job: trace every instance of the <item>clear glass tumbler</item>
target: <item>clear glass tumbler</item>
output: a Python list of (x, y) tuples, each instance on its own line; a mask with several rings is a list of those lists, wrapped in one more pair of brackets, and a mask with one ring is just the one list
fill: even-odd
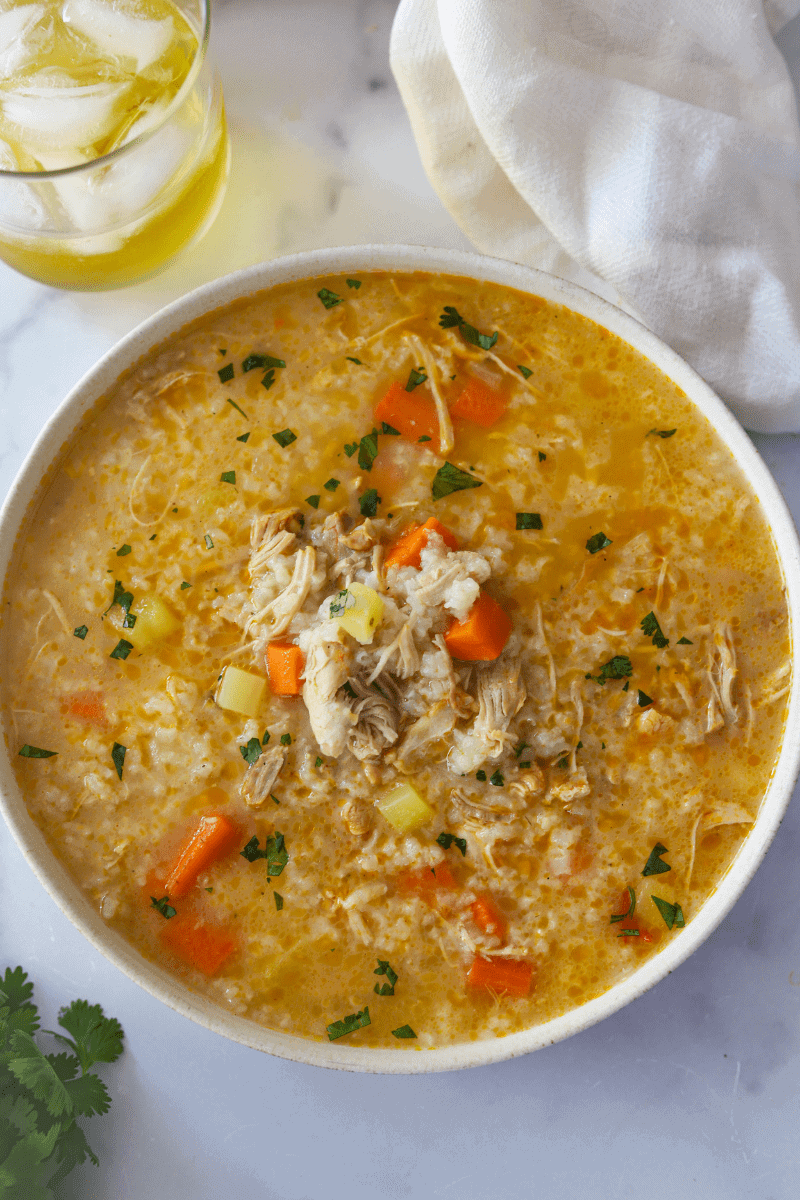
[(212, 0), (76, 0), (0, 0), (0, 257), (23, 274), (57, 287), (94, 291), (121, 286), (152, 275), (208, 228), (221, 204), (227, 180), (230, 155), (221, 88), (207, 55)]

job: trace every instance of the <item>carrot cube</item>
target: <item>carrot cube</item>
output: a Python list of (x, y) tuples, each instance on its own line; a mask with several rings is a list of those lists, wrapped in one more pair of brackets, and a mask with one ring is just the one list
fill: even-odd
[(467, 977), (467, 982), (470, 987), (488, 989), (499, 995), (505, 994), (520, 998), (527, 996), (530, 992), (533, 976), (533, 966), (526, 961), (493, 957), (485, 958), (478, 955), (474, 960)]
[(294, 644), (270, 643), (267, 648), (266, 662), (271, 690), (275, 696), (296, 696), (302, 693), (302, 679), (304, 668), (304, 657), (300, 648)]
[(475, 922), (485, 934), (499, 938), (501, 946), (506, 942), (507, 924), (505, 917), (491, 896), (486, 893), (480, 893), (470, 907), (470, 911)]
[(451, 416), (475, 423), (485, 428), (489, 428), (504, 415), (507, 407), (507, 400), (503, 395), (478, 378), (471, 378), (450, 410)]
[(407, 440), (417, 442), (421, 437), (425, 437), (434, 443), (438, 443), (439, 426), (434, 403), (428, 396), (407, 392), (401, 382), (395, 381), (373, 411), (376, 421), (384, 422), (396, 429)]
[(168, 921), (161, 933), (161, 941), (175, 956), (209, 976), (216, 973), (235, 948), (236, 942), (234, 936), (225, 929), (211, 925), (196, 923), (195, 918), (180, 914)]
[(454, 534), (432, 516), (423, 525), (412, 524), (389, 549), (385, 560), (386, 566), (412, 566), (419, 568), (421, 564), (421, 554), (427, 543), (429, 532), (433, 531), (439, 534), (447, 546), (452, 550), (458, 550), (458, 541)]
[(464, 621), (454, 620), (444, 635), (446, 645), (451, 657), (463, 661), (489, 661), (498, 658), (505, 646), (512, 630), (511, 619), (495, 600), (486, 593), (482, 591)]
[(165, 891), (170, 900), (185, 897), (197, 881), (199, 874), (230, 851), (238, 838), (240, 833), (238, 826), (223, 814), (211, 814), (202, 817), (178, 851), (164, 884)]

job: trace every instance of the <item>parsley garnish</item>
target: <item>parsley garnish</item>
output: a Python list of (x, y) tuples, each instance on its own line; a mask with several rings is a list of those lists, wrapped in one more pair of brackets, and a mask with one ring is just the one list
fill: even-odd
[(122, 557), (126, 556), (132, 552), (131, 545), (125, 544), (116, 552), (117, 556)]
[(529, 379), (533, 373), (531, 369), (518, 363), (517, 368), (521, 373), (525, 379)]
[(347, 609), (354, 606), (356, 602), (355, 596), (347, 589), (343, 589), (337, 593), (331, 602), (329, 608), (329, 614), (330, 618), (342, 615)]
[(547, 457), (546, 453), (542, 452), (543, 451), (538, 451), (538, 458), (539, 462), (541, 462), (545, 461)]
[(255, 368), (269, 369), (273, 369), (277, 368), (281, 369), (286, 367), (286, 361), (267, 354), (262, 354), (252, 353), (242, 362), (242, 372), (246, 373)]
[(176, 909), (168, 903), (168, 896), (166, 895), (159, 899), (153, 896), (150, 897), (152, 907), (156, 909), (166, 919), (170, 919), (176, 915)]
[(284, 906), (284, 899), (280, 894), (273, 890), (273, 894), (276, 910), (281, 911)]
[(480, 782), (484, 782), (488, 779), (486, 773), (483, 769), (479, 769), (476, 773), (476, 779)]
[(352, 457), (353, 454), (358, 450), (359, 446), (359, 442), (355, 442), (351, 444), (344, 444), (344, 450), (348, 457)]
[(368, 1006), (361, 1011), (347, 1016), (341, 1020), (334, 1022), (326, 1027), (330, 1042), (341, 1037), (356, 1031), (359, 1027), (365, 1027), (371, 1024)]
[(336, 491), (340, 485), (341, 481), (335, 478), (330, 478), (323, 485), (326, 490), (332, 493)]
[(390, 965), (388, 961), (377, 959), (378, 966), (373, 973), (377, 975), (385, 975), (389, 982), (379, 986), (378, 982), (374, 986), (374, 992), (379, 995), (384, 996), (390, 996), (394, 995), (394, 987), (398, 980), (398, 976)]
[(346, 281), (347, 286), (356, 290), (360, 288), (362, 284), (362, 281), (348, 278)]
[(684, 636), (683, 636), (678, 640), (677, 644), (682, 645), (693, 645), (693, 642)]
[(234, 402), (231, 398), (227, 398), (227, 402), (235, 408), (245, 419), (249, 419), (246, 413), (241, 409), (239, 405)]
[(239, 745), (240, 752), (244, 760), (251, 765), (257, 762), (262, 753), (262, 747), (258, 737), (252, 737), (246, 745)]
[(272, 793), (270, 793), (270, 797), (276, 805), (280, 806), (280, 800)]
[(357, 365), (364, 365), (362, 361), (356, 357), (346, 356), (346, 360), (352, 362)]
[(426, 435), (422, 435), (417, 439), (418, 443), (422, 443), (429, 442), (432, 440), (430, 436)]
[(519, 770), (525, 770), (530, 769), (531, 765), (530, 761), (526, 760), (519, 763)]
[(456, 327), (460, 328), (461, 334), (468, 343), (476, 345), (488, 352), (493, 348), (498, 339), (498, 334), (496, 330), (491, 336), (482, 334), (474, 327), (467, 323), (454, 307), (445, 305), (444, 310), (439, 319), (439, 324), (443, 329)]
[(519, 758), (525, 748), (529, 748), (529, 744), (523, 741), (521, 741), (514, 749), (514, 754), (515, 758)]
[(503, 775), (498, 768), (492, 775), (489, 780), (490, 784), (497, 787), (503, 787), (505, 782)]
[(406, 392), (411, 392), (427, 380), (428, 376), (424, 371), (412, 368), (405, 388)]
[(131, 643), (124, 639), (120, 639), (115, 647), (109, 656), (114, 659), (123, 660), (127, 659), (133, 647)]
[(629, 885), (627, 889), (629, 896), (629, 906), (627, 911), (623, 914), (613, 914), (610, 918), (610, 923), (616, 923), (633, 916), (636, 906), (636, 897), (634, 889)]
[(85, 624), (81, 626), (77, 627), (73, 630), (73, 636), (83, 640), (85, 639), (88, 633), (88, 628)]
[(616, 936), (619, 937), (633, 936), (637, 937), (640, 936), (640, 930), (637, 928), (628, 928), (623, 930)]
[(667, 872), (671, 870), (671, 866), (662, 861), (660, 857), (663, 854), (668, 852), (666, 847), (658, 841), (650, 854), (641, 875), (646, 877)]
[(313, 509), (318, 509), (321, 498), (321, 494), (314, 494), (306, 497), (306, 501)]
[(287, 733), (283, 733), (280, 738), (280, 745), (287, 746), (291, 744), (292, 740), (291, 734)]
[(400, 431), (396, 429), (384, 421), (382, 424), (382, 433), (386, 435), (395, 436), (401, 436)]
[(265, 840), (264, 849), (259, 849), (259, 838), (254, 835), (240, 853), (248, 862), (252, 863), (259, 859), (266, 859), (267, 863), (268, 875), (272, 877), (280, 876), (288, 861), (288, 852), (286, 851), (284, 835), (276, 830), (274, 835), (268, 836)]
[(188, 581), (183, 581), (180, 585), (180, 589), (178, 590), (185, 590), (191, 587), (191, 583), (187, 582)]
[(640, 689), (638, 689), (638, 706), (644, 708), (653, 703), (653, 700), (645, 693)]
[(246, 444), (250, 436), (250, 432), (248, 431), (242, 435), (238, 436), (236, 440)]
[(130, 608), (133, 602), (133, 597), (132, 593), (126, 591), (121, 581), (117, 580), (115, 583), (114, 594), (111, 603), (101, 616), (105, 617), (112, 607), (119, 605), (125, 614), (123, 622), (123, 628), (132, 628), (135, 623), (135, 618), (130, 612)]
[(40, 759), (56, 756), (58, 752), (54, 752), (27, 744), (24, 744), (21, 748), (18, 753), (21, 757)]
[(442, 467), (438, 470), (432, 481), (432, 499), (437, 500), (457, 491), (480, 487), (483, 483), (467, 472), (446, 461)]
[(359, 506), (362, 515), (366, 517), (375, 517), (377, 512), (377, 505), (381, 502), (381, 498), (378, 494), (376, 489), (373, 488), (364, 493), (359, 500)]
[(410, 1025), (406, 1024), (391, 1032), (394, 1037), (400, 1039), (416, 1039), (417, 1035)]
[(218, 371), (219, 378), (221, 383), (225, 383), (234, 378), (235, 369), (233, 363), (228, 363), (220, 369)]
[(322, 288), (317, 293), (318, 297), (321, 301), (326, 309), (332, 308), (342, 302), (343, 298), (327, 288)]
[(318, 755), (315, 762), (315, 766), (317, 769), (323, 765), (323, 759), (319, 756)]
[(586, 549), (593, 555), (612, 544), (612, 540), (607, 537), (604, 532), (600, 531), (588, 539), (586, 543)]
[(600, 668), (600, 673), (597, 677), (587, 674), (585, 678), (592, 679), (603, 687), (608, 679), (619, 679), (632, 675), (632, 665), (629, 657), (619, 655), (615, 656)]
[(540, 514), (536, 513), (516, 512), (516, 530), (541, 530), (543, 526)]
[(127, 750), (125, 746), (115, 742), (112, 747), (111, 756), (120, 781), (122, 780), (124, 763)]
[(627, 680), (622, 689), (623, 692), (627, 692), (629, 689), (630, 682), (631, 681)]
[(436, 842), (446, 850), (453, 844), (460, 850), (462, 857), (466, 857), (467, 845), (466, 838), (460, 838), (448, 832), (443, 832), (438, 835)]
[(650, 897), (657, 907), (668, 929), (671, 930), (675, 927), (682, 928), (685, 926), (685, 919), (680, 904), (672, 904), (665, 900), (654, 895)]
[(269, 369), (264, 375), (261, 381), (263, 387), (267, 390), (271, 388), (275, 380), (275, 373), (274, 369)]
[(271, 435), (273, 439), (284, 449), (296, 440), (296, 435), (288, 428)]
[(652, 643), (659, 648), (664, 648), (669, 644), (669, 640), (663, 633), (655, 615), (651, 610), (643, 619), (640, 624), (642, 630), (645, 636), (652, 637)]
[(220, 482), (236, 485), (236, 472), (232, 470), (221, 473), (220, 478)]
[(359, 446), (358, 463), (362, 470), (371, 471), (373, 463), (378, 453), (378, 431), (374, 427), (370, 434), (366, 435), (361, 438)]
[(662, 439), (671, 438), (677, 431), (677, 427), (670, 430), (661, 430), (653, 429), (649, 430), (647, 436), (654, 434)]

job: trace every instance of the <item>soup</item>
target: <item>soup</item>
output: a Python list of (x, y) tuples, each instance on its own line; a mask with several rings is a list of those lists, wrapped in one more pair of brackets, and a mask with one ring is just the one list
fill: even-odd
[(409, 1050), (499, 1036), (547, 1021), (601, 994), (678, 937), (725, 873), (755, 818), (780, 747), (790, 675), (790, 631), (783, 582), (768, 524), (728, 450), (680, 390), (628, 344), (567, 308), (493, 284), (442, 275), (377, 273), (287, 283), (212, 313), (157, 348), (120, 381), (67, 447), (30, 515), (6, 582), (4, 713), (8, 746), (28, 808), (57, 855), (106, 921), (149, 958), (231, 1011), (301, 1037)]

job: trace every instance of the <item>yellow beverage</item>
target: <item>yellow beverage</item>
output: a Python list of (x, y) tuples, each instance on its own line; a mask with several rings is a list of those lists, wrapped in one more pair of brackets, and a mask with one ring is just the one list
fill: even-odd
[(203, 31), (208, 19), (206, 0), (19, 0), (0, 0), (0, 256), (21, 272), (54, 285), (75, 288), (108, 288), (146, 277), (207, 228), (221, 201), (227, 176), (229, 152), (220, 90), (203, 56)]

